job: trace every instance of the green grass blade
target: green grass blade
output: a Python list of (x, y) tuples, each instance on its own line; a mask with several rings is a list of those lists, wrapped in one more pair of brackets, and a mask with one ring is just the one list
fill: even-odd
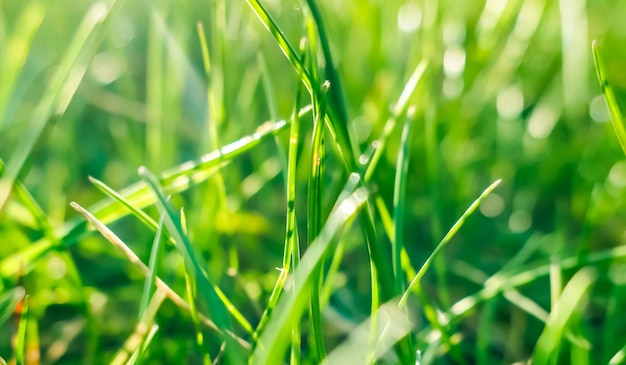
[[(205, 344), (200, 321), (199, 312), (196, 305), (197, 293), (197, 289), (194, 280), (189, 274), (190, 270), (185, 269), (185, 279), (187, 298), (188, 302), (190, 305), (190, 312), (194, 325), (194, 329), (196, 333), (196, 342), (202, 354), (204, 365), (212, 365), (211, 357)], [(181, 224), (183, 232), (186, 236), (188, 233), (186, 218), (183, 208), (180, 210)]]
[(471, 215), (485, 198), (500, 184), (501, 180), (497, 180), (486, 189), (483, 192), (468, 208), (456, 222), (448, 232), (446, 235), (424, 263), (403, 294), (398, 305), (405, 306), (408, 299), (409, 293), (415, 289), (418, 286), (421, 279), (436, 256), (445, 248), (452, 238), (462, 226), (467, 218)]
[(25, 352), (27, 347), (26, 338), (26, 331), (28, 322), (29, 302), (29, 298), (27, 294), (21, 301), (21, 311), (18, 328), (16, 346), (16, 365), (23, 365), (26, 359), (25, 356)]
[(209, 365), (212, 363), (210, 355), (207, 348), (204, 343), (204, 337), (202, 332), (201, 325), (199, 319), (199, 312), (197, 308), (195, 303), (197, 296), (197, 292), (193, 278), (189, 275), (190, 271), (191, 270), (185, 269), (185, 279), (187, 298), (188, 303), (190, 303), (190, 311), (191, 315), (194, 325), (194, 329), (196, 333), (196, 342), (201, 352), (202, 352), (203, 362), (205, 365)]
[(596, 73), (601, 85), (611, 116), (613, 128), (623, 151), (626, 155), (626, 128), (624, 118), (616, 99), (613, 89), (608, 81), (603, 61), (598, 48), (597, 42), (594, 40), (592, 43), (592, 48)]
[(402, 255), (404, 251), (404, 231), (405, 227), (404, 222), (406, 194), (406, 186), (408, 175), (409, 160), (411, 135), (415, 109), (409, 111), (403, 130), (398, 155), (396, 166), (396, 172), (394, 186), (393, 206), (394, 212), (394, 228), (395, 232), (392, 241), (392, 265), (397, 293), (404, 289), (404, 280), (405, 274), (403, 270)]
[[(319, 270), (324, 255), (334, 243), (341, 232), (346, 229), (354, 217), (364, 204), (367, 198), (367, 193), (361, 188), (354, 190), (360, 179), (358, 175), (352, 174), (343, 193), (337, 201), (337, 205), (329, 217), (323, 229), (307, 251), (292, 277), (293, 288), (280, 299), (273, 316), (266, 330), (263, 334), (252, 356), (251, 364), (256, 365), (281, 363), (286, 348), (291, 340), (291, 324), (299, 320), (306, 306), (311, 285), (317, 285), (313, 280), (315, 270)], [(345, 198), (348, 193), (349, 197)]]
[(597, 276), (597, 272), (592, 268), (583, 268), (575, 274), (565, 287), (561, 296), (550, 314), (545, 327), (536, 344), (532, 360), (533, 364), (541, 365), (551, 363), (556, 360), (558, 348), (562, 342), (566, 327), (571, 317), (576, 314), (576, 311), (580, 303), (584, 298)]
[(349, 143), (349, 151), (353, 150), (348, 127), (348, 115), (346, 105), (340, 80), (330, 49), (330, 44), (321, 13), (315, 0), (306, 0), (315, 23), (319, 37), (321, 47), (325, 62), (325, 77), (330, 82), (329, 95), (331, 110), (333, 110), (337, 121), (334, 125), (343, 143)]
[(90, 176), (89, 181), (97, 188), (106, 195), (110, 197), (121, 204), (131, 212), (141, 222), (146, 226), (155, 231), (159, 228), (159, 224), (147, 214), (145, 212), (138, 208), (121, 194), (117, 192), (111, 188), (103, 182), (97, 179)]
[[(308, 242), (310, 246), (319, 234), (322, 228), (323, 222), (323, 207), (322, 207), (324, 168), (324, 127), (325, 105), (324, 99), (318, 100), (314, 99), (314, 118), (313, 135), (311, 145), (312, 150), (311, 157), (311, 168), (308, 185)], [(322, 279), (322, 272), (315, 270), (313, 274), (310, 297), (310, 308), (312, 340), (312, 344), (315, 354), (315, 362), (322, 362), (326, 355), (325, 344), (321, 320), (320, 295), (320, 282)]]
[[(299, 141), (300, 117), (297, 111), (297, 106), (300, 102), (302, 91), (299, 87), (296, 94), (296, 101), (292, 116), (287, 159), (286, 196), (287, 205), (286, 226), (286, 230), (283, 257), (283, 265), (278, 278), (270, 296), (266, 307), (253, 336), (255, 343), (256, 344), (268, 321), (276, 305), (285, 285), (288, 275), (299, 263), (301, 254), (300, 252), (298, 234), (296, 222), (296, 188), (297, 156)], [(300, 337), (299, 322), (293, 324), (292, 349), (291, 364), (299, 364), (299, 349), (301, 341)]]
[(148, 268), (149, 274), (146, 278), (139, 308), (139, 319), (143, 318), (152, 295), (152, 291), (157, 274), (158, 266), (162, 257), (163, 247), (162, 243), (163, 231), (163, 227), (165, 216), (161, 214), (155, 236), (152, 244)]

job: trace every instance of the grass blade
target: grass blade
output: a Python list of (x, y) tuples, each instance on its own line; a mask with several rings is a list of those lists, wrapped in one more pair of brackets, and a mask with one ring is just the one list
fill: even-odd
[(557, 350), (562, 341), (569, 319), (574, 315), (577, 308), (580, 303), (584, 298), (589, 288), (595, 280), (597, 276), (597, 272), (592, 268), (583, 268), (577, 272), (567, 284), (562, 294), (551, 313), (544, 329), (538, 340), (534, 350), (532, 362), (539, 365), (551, 363), (552, 361), (556, 362)]
[[(334, 243), (339, 235), (350, 223), (367, 199), (367, 192), (361, 188), (354, 190), (359, 182), (360, 178), (357, 174), (352, 174), (342, 194), (338, 200), (338, 204), (329, 217), (321, 232), (304, 255), (292, 278), (292, 288), (280, 299), (273, 316), (266, 330), (261, 337), (258, 345), (252, 355), (251, 364), (256, 365), (281, 363), (283, 355), (291, 336), (291, 324), (298, 321), (304, 310), (311, 285), (317, 285), (312, 281), (315, 270), (319, 270), (324, 255)], [(349, 194), (348, 198), (344, 197)]]
[(394, 208), (394, 227), (395, 231), (392, 241), (392, 260), (395, 283), (397, 292), (401, 292), (404, 288), (404, 276), (402, 258), (402, 254), (404, 250), (404, 221), (406, 193), (406, 186), (408, 175), (411, 133), (414, 119), (415, 109), (409, 111), (403, 130), (396, 165), (396, 172), (394, 186), (393, 206)]
[[(390, 350), (394, 344), (409, 333), (414, 325), (406, 312), (397, 307), (397, 300), (385, 303), (367, 320), (362, 323), (350, 333), (348, 338), (334, 349), (329, 355), (327, 361), (328, 365), (359, 364), (371, 363), (378, 360)], [(373, 350), (370, 346), (370, 342), (371, 338), (379, 338), (383, 340), (377, 343)], [(372, 326), (373, 317), (378, 317), (375, 321), (381, 325), (378, 326)], [(378, 328), (379, 333), (372, 334), (370, 332), (372, 328)], [(383, 333), (382, 328), (387, 329), (387, 333)]]
[(28, 321), (29, 304), (28, 301), (29, 298), (26, 294), (21, 301), (21, 311), (18, 328), (16, 346), (16, 365), (23, 365), (25, 362), (25, 353), (27, 345), (26, 340), (26, 332)]
[[(323, 223), (322, 200), (323, 194), (324, 162), (324, 124), (325, 106), (324, 97), (319, 101), (315, 97), (313, 101), (314, 107), (314, 115), (313, 138), (311, 144), (312, 151), (311, 156), (311, 169), (309, 177), (308, 190), (308, 242), (310, 246), (319, 234), (322, 228)], [(320, 288), (322, 277), (321, 269), (313, 272), (310, 296), (310, 308), (312, 340), (312, 346), (315, 352), (315, 362), (322, 362), (326, 355), (321, 319), (320, 296)]]
[(617, 101), (613, 90), (607, 79), (607, 77), (603, 62), (599, 52), (597, 43), (594, 39), (592, 43), (592, 48), (596, 73), (603, 91), (607, 105), (611, 115), (612, 123), (614, 130), (623, 151), (626, 155), (626, 128), (624, 118)]
[(400, 300), (398, 305), (402, 306), (406, 305), (409, 293), (415, 289), (418, 286), (421, 279), (434, 259), (446, 246), (462, 226), (467, 218), (471, 215), (485, 198), (500, 184), (501, 180), (497, 180), (486, 189), (483, 192), (468, 208), (456, 222), (448, 232), (446, 235), (424, 263), (405, 291)]

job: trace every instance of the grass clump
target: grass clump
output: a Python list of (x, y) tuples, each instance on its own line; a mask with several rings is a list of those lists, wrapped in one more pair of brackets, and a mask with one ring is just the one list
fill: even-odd
[(621, 363), (625, 357), (622, 318), (626, 219), (622, 210), (626, 177), (622, 99), (623, 28), (619, 20), (626, 7), (619, 1), (474, 1), (464, 2), (400, 1), (349, 3), (325, 1), (232, 1), (135, 3), (118, 1), (76, 3), (6, 2), (0, 8), (0, 122), (0, 362), (20, 364), (53, 363), (351, 364), (512, 363)]

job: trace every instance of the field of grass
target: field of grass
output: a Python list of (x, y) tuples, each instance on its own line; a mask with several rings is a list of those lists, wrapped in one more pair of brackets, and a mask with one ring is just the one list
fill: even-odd
[(615, 0), (411, 0), (317, 1), (313, 0), (101, 1), (7, 1), (0, 3), (0, 363), (15, 364), (511, 364), (626, 364), (626, 273), (626, 131), (620, 107), (626, 105), (626, 2)]

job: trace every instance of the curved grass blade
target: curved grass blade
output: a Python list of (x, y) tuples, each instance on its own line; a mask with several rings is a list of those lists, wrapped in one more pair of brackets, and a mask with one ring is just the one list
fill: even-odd
[(610, 111), (613, 127), (623, 152), (626, 154), (626, 128), (624, 118), (616, 99), (614, 92), (607, 79), (603, 62), (599, 52), (597, 43), (594, 39), (592, 43), (593, 58), (594, 58), (596, 73), (601, 85), (609, 111)]
[(536, 344), (533, 355), (532, 364), (547, 364), (556, 359), (558, 348), (563, 339), (567, 324), (569, 320), (574, 314), (579, 304), (585, 297), (586, 293), (597, 277), (597, 272), (592, 268), (588, 267), (578, 271), (567, 284), (561, 296), (550, 314), (545, 327)]
[(452, 238), (462, 226), (467, 218), (471, 215), (485, 198), (500, 184), (501, 180), (498, 179), (487, 188), (483, 192), (468, 208), (455, 223), (446, 235), (424, 263), (403, 294), (399, 302), (400, 307), (405, 305), (408, 299), (409, 293), (417, 287), (423, 276), (436, 256), (445, 248)]
[(352, 174), (348, 180), (346, 187), (337, 201), (337, 205), (333, 210), (322, 230), (303, 257), (292, 277), (292, 288), (279, 301), (267, 328), (261, 336), (259, 343), (252, 355), (251, 364), (255, 365), (268, 364), (277, 364), (282, 362), (283, 355), (290, 341), (291, 331), (291, 324), (299, 320), (306, 306), (310, 285), (317, 285), (313, 280), (315, 270), (319, 270), (324, 255), (336, 241), (339, 235), (348, 227), (367, 199), (368, 193), (362, 188), (355, 189), (360, 180), (358, 174)]

